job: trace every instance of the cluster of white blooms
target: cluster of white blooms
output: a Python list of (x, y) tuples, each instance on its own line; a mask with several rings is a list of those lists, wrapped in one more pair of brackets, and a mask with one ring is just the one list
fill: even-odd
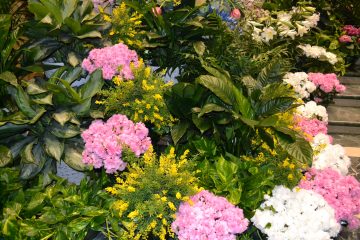
[(305, 118), (310, 119), (317, 119), (324, 122), (328, 122), (328, 115), (325, 107), (320, 105), (317, 105), (317, 103), (313, 101), (309, 101), (303, 105), (299, 106), (296, 110), (298, 114), (299, 115)]
[(308, 44), (304, 44), (306, 45), (299, 45), (298, 48), (302, 49), (305, 55), (308, 57), (317, 59), (321, 61), (327, 61), (333, 65), (338, 61), (336, 54), (326, 51), (326, 49), (322, 47), (318, 46), (312, 46)]
[(341, 145), (337, 144), (336, 145), (328, 144), (325, 148), (315, 155), (313, 160), (312, 167), (321, 170), (328, 168), (332, 168), (332, 169), (337, 171), (341, 174), (343, 175), (347, 175), (348, 173), (349, 168), (351, 165), (351, 160), (346, 154), (345, 150)]
[(308, 80), (308, 75), (304, 72), (297, 72), (293, 73), (288, 73), (284, 76), (283, 81), (293, 86), (294, 90), (298, 94), (300, 98), (309, 98), (310, 94), (316, 90), (316, 86), (313, 82)]
[(319, 133), (312, 139), (311, 143), (310, 141), (312, 147), (314, 150), (319, 152), (323, 150), (327, 145), (331, 144), (332, 140), (330, 136), (326, 134), (323, 133)]
[(272, 196), (265, 196), (266, 201), (261, 204), (260, 209), (256, 210), (255, 214), (251, 220), (257, 228), (267, 235), (269, 240), (282, 240), (286, 239), (301, 240), (315, 240), (313, 239), (323, 240), (330, 239), (338, 234), (341, 228), (340, 224), (336, 222), (334, 209), (326, 202), (322, 196), (312, 191), (296, 188), (291, 191), (291, 190), (282, 186), (276, 186), (272, 192)]
[[(291, 11), (287, 12), (282, 11), (277, 13), (276, 18), (272, 18), (270, 15), (266, 18), (261, 18), (264, 23), (260, 22), (250, 22), (253, 28), (252, 36), (254, 40), (259, 41), (268, 42), (273, 39), (277, 35), (284, 37), (288, 37), (294, 40), (297, 35), (301, 37), (308, 32), (312, 28), (316, 27), (320, 17), (319, 13), (315, 13), (315, 8), (309, 7), (294, 7)], [(299, 20), (294, 20), (293, 17), (294, 15), (303, 17)]]

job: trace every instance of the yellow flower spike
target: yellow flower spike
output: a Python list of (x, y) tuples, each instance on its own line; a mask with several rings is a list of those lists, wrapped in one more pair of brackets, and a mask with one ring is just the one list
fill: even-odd
[(117, 76), (116, 75), (113, 79), (114, 84), (118, 86), (120, 86), (123, 81), (121, 77)]
[(158, 194), (154, 194), (154, 196), (156, 199), (160, 199), (162, 197)]
[(109, 187), (105, 188), (106, 191), (114, 195), (117, 194), (117, 190), (114, 188), (112, 187)]
[(163, 215), (162, 214), (158, 214), (157, 217), (157, 218), (162, 219), (163, 217)]
[(150, 224), (150, 227), (153, 229), (156, 227), (157, 223), (154, 219)]
[(155, 100), (159, 100), (159, 101), (163, 99), (161, 95), (159, 94), (155, 94), (154, 97)]
[(161, 201), (166, 202), (167, 201), (167, 197), (163, 196), (162, 198), (161, 196)]
[(295, 167), (295, 166), (292, 162), (289, 166), (290, 169), (294, 169)]
[(182, 196), (180, 192), (177, 192), (176, 194), (176, 198), (179, 199), (181, 199)]
[(151, 107), (151, 105), (150, 104), (146, 104), (146, 109), (150, 109)]
[(288, 177), (289, 180), (293, 180), (294, 178), (292, 174), (289, 174)]
[(285, 159), (282, 165), (284, 167), (290, 166), (289, 165), (289, 163), (287, 159)]
[(139, 211), (137, 210), (133, 210), (135, 211), (130, 212), (127, 217), (131, 219), (132, 219), (138, 216), (139, 215)]
[(164, 217), (162, 220), (162, 224), (165, 226), (169, 225), (168, 224), (166, 219)]
[(96, 99), (95, 104), (99, 104), (99, 105), (107, 103), (104, 101), (97, 100)]
[(168, 204), (169, 208), (174, 211), (178, 210), (177, 209), (173, 203), (169, 201)]
[(182, 160), (186, 159), (186, 158), (190, 151), (189, 151), (187, 148), (181, 156), (180, 155), (180, 160)]
[(129, 185), (127, 189), (129, 193), (130, 192), (135, 192), (136, 189), (134, 187), (130, 186)]

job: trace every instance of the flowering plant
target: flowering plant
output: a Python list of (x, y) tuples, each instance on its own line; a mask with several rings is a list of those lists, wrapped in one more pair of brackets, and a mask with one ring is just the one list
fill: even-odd
[(294, 90), (298, 95), (302, 99), (311, 97), (310, 96), (310, 94), (316, 90), (316, 86), (313, 82), (308, 79), (308, 75), (304, 72), (297, 72), (293, 73), (288, 73), (284, 76), (283, 81), (293, 86)]
[(113, 77), (114, 87), (100, 92), (102, 99), (96, 103), (103, 105), (107, 114), (119, 113), (124, 114), (134, 121), (139, 121), (152, 124), (158, 132), (160, 130), (162, 131), (171, 126), (175, 120), (169, 112), (164, 101), (163, 96), (165, 91), (171, 88), (172, 82), (165, 83), (161, 74), (153, 73), (150, 67), (146, 67), (141, 60), (138, 63), (138, 67), (131, 67), (131, 71), (133, 74), (133, 79), (130, 81), (123, 81), (119, 76)]
[(342, 220), (348, 221), (349, 227), (353, 229), (358, 227), (360, 223), (359, 219), (355, 215), (360, 214), (360, 183), (352, 176), (343, 176), (338, 172), (328, 168), (329, 169), (322, 170), (310, 169), (305, 175), (306, 179), (302, 180), (299, 185), (300, 188), (311, 190), (323, 196), (327, 202), (335, 211), (337, 221), (339, 222)]
[(151, 144), (151, 140), (148, 136), (148, 130), (143, 123), (136, 123), (136, 124), (123, 115), (118, 114), (114, 115), (105, 122), (98, 120), (93, 121), (89, 128), (82, 133), (82, 137), (85, 143), (85, 149), (82, 154), (84, 163), (94, 166), (96, 168), (105, 167), (107, 173), (113, 173), (119, 170), (123, 171), (127, 165), (122, 159), (122, 153), (124, 152), (124, 148), (128, 148), (130, 150), (137, 156), (139, 156), (147, 150)]
[(295, 127), (302, 131), (304, 133), (305, 137), (308, 141), (311, 141), (312, 137), (317, 135), (320, 134), (326, 134), (328, 130), (327, 127), (327, 123), (319, 120), (317, 119), (309, 119), (305, 117), (297, 116), (294, 117), (295, 123)]
[(283, 239), (302, 239), (306, 240), (319, 239), (329, 239), (336, 236), (340, 230), (340, 225), (335, 218), (335, 211), (322, 197), (322, 196), (312, 191), (296, 188), (291, 190), (282, 186), (277, 186), (273, 189), (271, 197), (267, 195), (260, 208), (256, 210), (255, 214), (251, 219), (255, 226), (268, 236), (268, 240)]
[(128, 48), (125, 44), (120, 43), (113, 46), (103, 48), (99, 49), (94, 49), (90, 51), (88, 58), (85, 58), (82, 63), (82, 67), (86, 70), (91, 73), (100, 68), (102, 70), (103, 78), (107, 80), (111, 80), (115, 76), (126, 79), (133, 79), (133, 74), (130, 67), (130, 63), (134, 63), (135, 66), (138, 66), (138, 57), (136, 52)]
[(208, 239), (235, 240), (237, 234), (244, 232), (247, 228), (249, 221), (244, 217), (242, 209), (235, 206), (229, 202), (223, 197), (219, 197), (205, 190), (204, 190), (190, 198), (188, 202), (181, 203), (178, 211), (176, 214), (176, 220), (171, 224), (172, 229), (180, 240), (195, 239)]
[(168, 236), (175, 237), (170, 226), (175, 217), (175, 212), (182, 201), (189, 201), (189, 197), (199, 191), (196, 184), (197, 180), (194, 176), (191, 170), (191, 165), (187, 158), (189, 151), (185, 151), (180, 157), (176, 157), (174, 148), (171, 148), (168, 154), (164, 154), (159, 157), (154, 153), (151, 146), (141, 159), (126, 159), (129, 163), (128, 172), (125, 172), (116, 178), (117, 183), (112, 187), (105, 188), (117, 199), (113, 205), (112, 208), (119, 221), (114, 223), (117, 235), (127, 239), (143, 239), (150, 235), (156, 236), (163, 240)]

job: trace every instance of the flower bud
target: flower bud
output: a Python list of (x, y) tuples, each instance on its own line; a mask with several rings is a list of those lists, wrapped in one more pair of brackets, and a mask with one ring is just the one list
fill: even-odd
[(157, 7), (159, 6), (152, 8), (152, 13), (156, 16), (161, 16), (162, 15), (162, 11), (161, 7)]
[(230, 14), (230, 16), (234, 19), (240, 19), (241, 15), (241, 13), (239, 9), (236, 8), (232, 10)]

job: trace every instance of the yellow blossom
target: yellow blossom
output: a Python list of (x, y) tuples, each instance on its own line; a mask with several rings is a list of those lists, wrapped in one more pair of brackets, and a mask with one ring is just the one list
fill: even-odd
[(289, 174), (288, 177), (289, 180), (293, 180), (293, 178), (294, 178), (292, 174)]
[(168, 205), (171, 210), (176, 211), (177, 209), (173, 203), (172, 202), (168, 202)]
[(180, 198), (182, 197), (180, 192), (177, 192), (176, 194), (176, 198), (178, 199), (182, 199)]
[(138, 216), (139, 215), (139, 211), (137, 210), (133, 210), (135, 211), (130, 212), (127, 217), (132, 219)]
[(163, 196), (162, 198), (161, 196), (161, 200), (164, 202), (168, 201), (167, 200), (167, 197)]
[(127, 190), (130, 192), (135, 192), (135, 188), (131, 186), (128, 186)]

